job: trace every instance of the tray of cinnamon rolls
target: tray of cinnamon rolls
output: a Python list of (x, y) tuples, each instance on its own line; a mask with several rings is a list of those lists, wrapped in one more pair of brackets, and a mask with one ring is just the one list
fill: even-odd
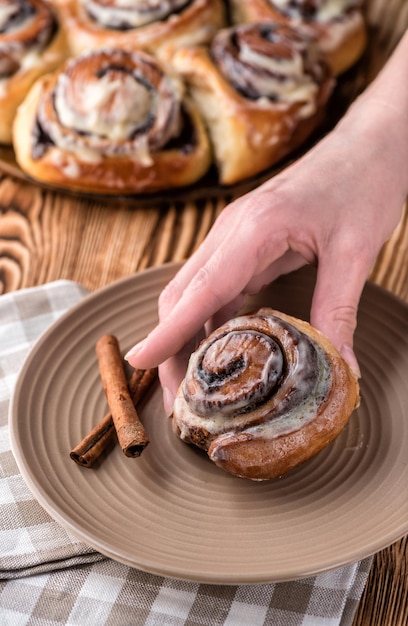
[(133, 1), (127, 0), (0, 0), (0, 163), (39, 184), (86, 194), (136, 196), (195, 189), (208, 193), (211, 188), (235, 189), (247, 184), (258, 183), (300, 152), (341, 113), (335, 94), (342, 80), (363, 56), (367, 40), (367, 28), (362, 0), (166, 0)]

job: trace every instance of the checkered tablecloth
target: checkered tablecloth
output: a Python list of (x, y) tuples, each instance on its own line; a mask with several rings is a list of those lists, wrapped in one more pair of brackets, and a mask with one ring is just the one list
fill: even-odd
[(5, 626), (55, 626), (64, 624), (82, 626), (270, 626), (350, 626), (368, 575), (371, 559), (314, 577), (288, 583), (242, 586), (207, 585), (170, 579), (142, 572), (107, 558), (82, 543), (55, 522), (37, 503), (19, 473), (10, 448), (8, 424), (8, 408), (13, 387), (24, 358), (40, 334), (71, 306), (87, 295), (85, 289), (70, 281), (57, 281), (46, 285), (0, 296), (0, 625)]

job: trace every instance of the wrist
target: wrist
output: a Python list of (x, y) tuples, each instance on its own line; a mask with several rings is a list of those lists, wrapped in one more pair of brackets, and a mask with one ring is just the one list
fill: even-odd
[(393, 98), (383, 97), (375, 93), (367, 93), (355, 101), (337, 127), (343, 137), (348, 137), (350, 146), (355, 146), (354, 150), (358, 152), (359, 158), (365, 158), (372, 169), (372, 175), (379, 174), (386, 178), (391, 185), (400, 192), (403, 201), (408, 195), (408, 97), (406, 105), (401, 105), (400, 101), (392, 102)]

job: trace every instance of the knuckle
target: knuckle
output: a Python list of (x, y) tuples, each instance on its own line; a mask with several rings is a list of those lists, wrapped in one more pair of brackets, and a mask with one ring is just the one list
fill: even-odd
[(205, 297), (206, 301), (211, 303), (214, 310), (218, 310), (222, 305), (222, 294), (219, 292), (217, 287), (218, 283), (215, 278), (220, 271), (225, 271), (225, 269), (218, 267), (214, 262), (212, 266), (206, 265), (200, 268), (190, 285), (191, 290)]
[(356, 325), (357, 315), (357, 305), (340, 305), (333, 309), (332, 313), (332, 317), (333, 321), (339, 324), (346, 325), (354, 330)]
[(347, 236), (342, 239), (339, 244), (338, 257), (355, 266), (362, 267), (367, 267), (372, 263), (375, 253), (370, 241), (360, 233), (351, 232), (347, 234)]
[(315, 314), (314, 323), (318, 328), (335, 327), (349, 334), (353, 334), (357, 324), (357, 305), (343, 305), (339, 304), (329, 310), (319, 314), (320, 313)]
[(182, 290), (176, 278), (173, 278), (165, 287), (160, 294), (158, 300), (158, 305), (160, 316), (167, 315), (177, 302), (180, 298), (182, 294)]

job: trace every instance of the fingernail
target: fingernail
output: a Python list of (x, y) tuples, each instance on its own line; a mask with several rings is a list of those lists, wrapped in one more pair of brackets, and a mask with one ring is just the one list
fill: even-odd
[(139, 353), (144, 344), (144, 340), (143, 340), (139, 342), (134, 346), (125, 354), (124, 359), (129, 362), (135, 356)]
[(174, 396), (168, 388), (163, 388), (163, 399), (164, 409), (167, 416), (169, 418), (173, 411)]
[(353, 350), (351, 346), (345, 343), (341, 348), (340, 352), (345, 360), (349, 365), (355, 375), (359, 378), (361, 377), (361, 373), (357, 359)]

